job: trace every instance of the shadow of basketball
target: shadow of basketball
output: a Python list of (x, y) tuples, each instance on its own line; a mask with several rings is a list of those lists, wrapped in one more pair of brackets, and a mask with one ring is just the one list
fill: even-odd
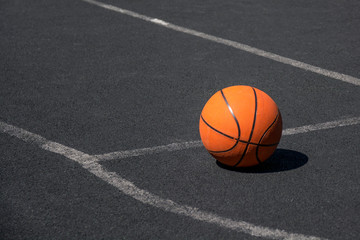
[(247, 173), (262, 173), (277, 172), (286, 171), (298, 168), (304, 165), (308, 162), (308, 157), (304, 154), (296, 151), (284, 149), (277, 149), (271, 157), (263, 163), (253, 167), (243, 168), (236, 168), (227, 166), (217, 161), (216, 160), (216, 164), (220, 167), (228, 170)]

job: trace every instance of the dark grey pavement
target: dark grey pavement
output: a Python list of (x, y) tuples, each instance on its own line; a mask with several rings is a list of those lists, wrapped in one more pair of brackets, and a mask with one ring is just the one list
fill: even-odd
[[(233, 85), (252, 85), (268, 93), (277, 103), (282, 113), (285, 128), (294, 127), (360, 116), (360, 91), (359, 87), (256, 56), (97, 7), (79, 0), (49, 1), (2, 1), (0, 6), (0, 120), (22, 128), (51, 140), (90, 154), (96, 154), (147, 147), (199, 139), (198, 122), (201, 110), (207, 99), (219, 89)], [(258, 225), (298, 233), (332, 239), (355, 239), (359, 236), (360, 176), (360, 129), (358, 125), (283, 137), (269, 171), (248, 172), (230, 171), (219, 166), (203, 148), (109, 161), (103, 164), (108, 170), (115, 171), (138, 186), (163, 197), (235, 220), (243, 220)], [(45, 151), (4, 134), (0, 134), (1, 219), (0, 239), (255, 239), (250, 236), (143, 205), (92, 175), (70, 160)], [(242, 43), (330, 70), (360, 78), (360, 46), (360, 5), (358, 1), (270, 1), (106, 1), (111, 4), (179, 25)]]

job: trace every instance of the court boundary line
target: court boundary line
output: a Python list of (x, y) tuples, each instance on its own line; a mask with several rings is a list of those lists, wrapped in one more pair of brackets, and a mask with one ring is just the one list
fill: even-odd
[(322, 68), (300, 61), (296, 60), (276, 54), (241, 43), (212, 35), (208, 34), (188, 28), (173, 24), (157, 18), (154, 18), (112, 5), (101, 2), (94, 0), (81, 0), (81, 1), (112, 11), (117, 12), (122, 14), (149, 22), (172, 30), (201, 38), (217, 43), (231, 47), (262, 57), (278, 62), (298, 68), (303, 70), (308, 71), (334, 79), (338, 80), (358, 86), (360, 86), (360, 79), (352, 76), (340, 73)]
[(117, 189), (124, 194), (133, 198), (145, 204), (164, 210), (164, 211), (191, 218), (195, 220), (217, 225), (218, 226), (257, 237), (261, 237), (273, 239), (311, 240), (319, 240), (323, 238), (293, 233), (289, 233), (283, 230), (275, 229), (252, 224), (241, 220), (237, 221), (189, 206), (179, 204), (169, 199), (162, 198), (145, 190), (138, 187), (130, 181), (123, 178), (115, 172), (108, 171), (101, 165), (96, 157), (66, 146), (56, 142), (51, 141), (37, 134), (30, 132), (18, 127), (0, 121), (0, 131), (28, 143), (33, 144), (42, 149), (50, 152), (55, 153), (74, 161), (81, 165), (85, 169), (94, 175)]
[[(170, 144), (151, 147), (142, 148), (130, 150), (117, 151), (101, 154), (93, 155), (103, 162), (104, 161), (134, 157), (155, 154), (163, 152), (171, 152), (175, 151), (188, 149), (193, 148), (198, 148), (203, 146), (201, 140), (197, 140), (195, 141), (191, 141), (175, 143)], [(291, 135), (307, 133), (308, 132), (324, 130), (340, 127), (355, 125), (360, 124), (360, 117), (354, 117), (332, 121), (303, 126), (292, 128), (284, 129), (282, 133), (283, 136), (287, 136)]]

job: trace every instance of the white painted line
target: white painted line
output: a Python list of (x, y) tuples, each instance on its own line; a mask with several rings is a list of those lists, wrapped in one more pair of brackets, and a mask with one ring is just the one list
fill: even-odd
[[(177, 143), (173, 143), (171, 144), (152, 147), (137, 149), (121, 151), (117, 151), (103, 154), (95, 155), (100, 161), (109, 160), (120, 159), (139, 156), (146, 155), (154, 154), (164, 152), (169, 152), (194, 148), (203, 147), (202, 143), (199, 139), (198, 141), (193, 141)], [(282, 133), (283, 136), (292, 135), (328, 129), (345, 126), (360, 124), (360, 117), (351, 118), (334, 121), (309, 125), (298, 127), (285, 129)]]
[(282, 135), (286, 136), (287, 135), (291, 135), (305, 133), (313, 131), (324, 130), (339, 127), (354, 125), (360, 124), (360, 117), (352, 117), (354, 118), (340, 119), (342, 120), (333, 121), (322, 123), (315, 124), (292, 128), (287, 129), (283, 130)]
[(145, 155), (154, 154), (164, 152), (170, 152), (174, 151), (187, 149), (192, 148), (196, 148), (201, 147), (203, 146), (201, 141), (188, 141), (190, 142), (175, 143), (171, 143), (171, 144), (152, 147), (137, 149), (121, 151), (112, 152), (104, 154), (95, 155), (98, 159), (102, 160), (106, 160), (119, 159), (133, 157)]
[(62, 155), (63, 156), (80, 164), (85, 169), (104, 181), (113, 186), (126, 195), (131, 197), (145, 204), (176, 214), (189, 217), (196, 220), (212, 224), (257, 237), (261, 237), (273, 239), (282, 239), (303, 240), (308, 239), (310, 240), (321, 239), (316, 237), (290, 233), (282, 230), (275, 229), (259, 226), (243, 221), (237, 221), (227, 218), (186, 205), (181, 205), (171, 200), (162, 198), (145, 190), (139, 188), (129, 181), (123, 178), (116, 173), (108, 171), (99, 164), (97, 158), (77, 150), (55, 142), (50, 141), (38, 135), (0, 121), (0, 132), (5, 133), (27, 142), (32, 143), (45, 150)]
[(162, 20), (154, 18), (154, 19), (151, 20), (151, 22), (164, 26), (166, 26), (170, 24)]
[(124, 9), (108, 4), (93, 0), (82, 0), (82, 1), (116, 12), (159, 25), (175, 31), (184, 33), (201, 38), (214, 42), (238, 49), (249, 53), (269, 59), (298, 68), (309, 71), (328, 77), (355, 85), (360, 86), (360, 79), (355, 77), (333, 71), (328, 70), (315, 66), (299, 61), (285, 57), (269, 52), (241, 43), (218, 37), (194, 30), (169, 23), (160, 19), (154, 18), (149, 17), (135, 12)]

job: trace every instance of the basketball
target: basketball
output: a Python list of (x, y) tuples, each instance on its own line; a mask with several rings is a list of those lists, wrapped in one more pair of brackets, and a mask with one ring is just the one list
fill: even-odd
[(232, 86), (223, 89), (215, 93), (206, 103), (201, 113), (199, 125), (200, 136), (203, 144), (208, 151), (216, 160), (225, 165), (233, 167), (249, 167), (257, 165), (265, 161), (274, 153), (280, 140), (282, 132), (282, 120), (280, 112), (275, 102), (264, 92), (256, 88), (249, 86)]

